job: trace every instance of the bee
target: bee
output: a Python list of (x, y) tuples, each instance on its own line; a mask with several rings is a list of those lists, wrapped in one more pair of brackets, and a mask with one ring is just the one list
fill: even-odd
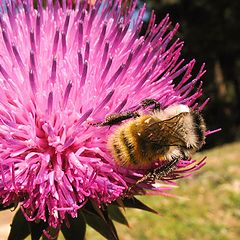
[[(141, 107), (144, 108), (154, 105), (152, 109), (146, 113), (146, 111), (141, 114), (140, 112), (125, 112), (117, 114), (112, 114), (107, 117), (104, 122), (97, 124), (101, 126), (110, 126), (122, 123), (113, 133), (108, 140), (108, 147), (115, 161), (119, 165), (138, 169), (140, 168), (149, 166), (157, 161), (164, 161), (164, 164), (157, 168), (150, 170), (144, 178), (137, 182), (138, 183), (148, 178), (153, 179), (160, 179), (173, 170), (179, 160), (187, 160), (197, 151), (202, 147), (205, 142), (205, 138), (206, 126), (203, 117), (196, 111), (190, 109), (187, 105), (179, 104), (175, 104), (171, 105), (165, 109), (161, 109), (160, 105), (155, 99), (146, 99), (141, 102)], [(131, 118), (132, 119), (123, 123), (121, 122)]]

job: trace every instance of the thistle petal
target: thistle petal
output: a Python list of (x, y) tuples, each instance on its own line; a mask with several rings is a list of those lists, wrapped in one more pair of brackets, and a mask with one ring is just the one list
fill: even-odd
[[(47, 1), (47, 8), (42, 7), (42, 1), (37, 1), (37, 9), (34, 9), (32, 1), (20, 1), (8, 0), (6, 5), (1, 1), (2, 11), (0, 18), (0, 99), (0, 198), (1, 208), (16, 203), (20, 203), (22, 212), (28, 221), (36, 221), (47, 222), (49, 226), (55, 229), (66, 220), (68, 215), (77, 217), (79, 209), (84, 209), (85, 204), (90, 200), (94, 201), (98, 207), (124, 198), (129, 187), (145, 174), (146, 169), (130, 169), (116, 164), (107, 147), (107, 138), (116, 128), (97, 128), (89, 123), (103, 121), (107, 115), (138, 108), (139, 103), (146, 98), (157, 99), (163, 108), (175, 103), (196, 107), (198, 98), (202, 95), (202, 85), (200, 79), (204, 73), (203, 66), (195, 78), (190, 75), (196, 60), (184, 64), (180, 59), (183, 42), (173, 39), (179, 25), (172, 26), (168, 15), (157, 25), (153, 13), (145, 36), (140, 36), (146, 5), (139, 12), (137, 18), (133, 21), (137, 0), (133, 1), (123, 14), (119, 0), (106, 1), (96, 0), (95, 4), (89, 5), (87, 0), (76, 2), (75, 8), (63, 0), (60, 8), (58, 1)], [(192, 161), (188, 163), (180, 162), (175, 172), (163, 179), (169, 188), (174, 185), (173, 180), (199, 169), (203, 164)], [(153, 182), (149, 181), (139, 186), (138, 193), (144, 194), (146, 189), (163, 193), (168, 189), (155, 187)], [(97, 222), (92, 222), (92, 212), (88, 212), (87, 221), (96, 226)], [(115, 231), (109, 218), (112, 237), (117, 239)], [(137, 202), (137, 207), (148, 210), (148, 208)], [(135, 205), (130, 201), (124, 201), (129, 206)], [(199, 107), (201, 111), (207, 101)], [(122, 222), (126, 224), (125, 220), (119, 215)], [(103, 236), (109, 233), (103, 230)]]

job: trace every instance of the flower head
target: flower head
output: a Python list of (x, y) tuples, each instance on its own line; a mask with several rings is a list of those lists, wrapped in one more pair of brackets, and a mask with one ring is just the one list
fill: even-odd
[[(145, 170), (131, 169), (116, 164), (107, 147), (108, 136), (114, 131), (115, 127), (96, 128), (89, 123), (103, 121), (107, 115), (137, 108), (142, 99), (153, 98), (160, 102), (163, 108), (175, 103), (181, 103), (196, 109), (198, 99), (202, 93), (200, 77), (204, 74), (203, 66), (196, 77), (192, 78), (191, 73), (195, 60), (184, 65), (180, 58), (183, 42), (173, 38), (179, 26), (177, 24), (170, 29), (171, 24), (167, 15), (159, 24), (155, 24), (153, 14), (145, 36), (140, 36), (145, 6), (138, 13), (138, 17), (132, 20), (137, 1), (133, 1), (123, 15), (119, 1), (105, 1), (97, 0), (94, 6), (87, 5), (87, 1), (76, 1), (75, 9), (69, 8), (64, 0), (61, 9), (57, 1), (47, 1), (47, 7), (43, 8), (39, 3), (36, 10), (30, 1), (17, 2), (9, 1), (2, 7), (3, 11), (0, 17), (1, 34), (0, 39), (0, 201), (5, 205), (20, 201), (22, 210), (29, 221), (42, 219), (55, 228), (65, 219), (67, 213), (73, 217), (77, 217), (77, 210), (83, 207), (88, 200), (93, 200), (99, 205), (113, 202), (124, 195), (129, 186), (133, 185), (143, 174)], [(201, 167), (203, 163), (197, 164), (193, 161), (180, 161), (176, 170), (165, 179), (171, 186), (171, 179), (179, 178), (181, 171), (188, 173)], [(152, 182), (145, 182), (138, 190), (146, 189), (163, 192), (163, 188), (157, 186)]]

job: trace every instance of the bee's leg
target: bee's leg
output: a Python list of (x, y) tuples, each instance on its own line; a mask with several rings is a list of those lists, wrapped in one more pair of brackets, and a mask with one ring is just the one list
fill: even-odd
[(157, 100), (153, 99), (145, 99), (141, 101), (141, 107), (144, 108), (148, 107), (152, 105), (154, 105), (153, 110), (160, 110), (160, 104)]
[[(135, 118), (140, 116), (138, 112), (136, 111), (127, 111), (129, 112), (116, 113), (108, 115), (103, 122), (92, 124), (94, 126), (110, 126), (121, 123), (123, 121), (131, 118)], [(145, 108), (154, 104), (153, 110), (157, 110), (160, 109), (160, 103), (154, 99), (144, 99), (140, 104), (142, 108)]]
[(115, 114), (110, 114), (109, 117), (108, 115), (104, 121), (99, 123), (93, 124), (95, 126), (110, 126), (121, 123), (123, 121), (131, 118), (135, 118), (141, 116), (136, 112), (125, 112), (121, 113)]
[(166, 164), (158, 168), (154, 169), (147, 174), (148, 178), (153, 179), (158, 179), (158, 180), (165, 176), (167, 176), (174, 168), (179, 160), (179, 158), (174, 158)]
[(158, 179), (158, 180), (165, 176), (167, 176), (174, 168), (179, 160), (179, 158), (173, 158), (172, 160), (168, 162), (164, 165), (158, 168), (154, 169), (147, 173), (147, 175), (146, 175), (137, 181), (134, 186), (138, 185), (138, 184), (143, 182), (144, 181), (149, 179), (152, 180)]

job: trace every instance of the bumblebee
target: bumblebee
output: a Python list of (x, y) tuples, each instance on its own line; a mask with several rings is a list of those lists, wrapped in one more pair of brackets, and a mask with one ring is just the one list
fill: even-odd
[[(191, 156), (193, 154), (200, 149), (205, 142), (205, 136), (206, 126), (203, 117), (197, 112), (190, 109), (187, 105), (179, 104), (172, 105), (162, 110), (159, 103), (153, 99), (146, 99), (141, 102), (141, 107), (144, 108), (154, 105), (152, 109), (146, 112), (124, 112), (122, 113), (109, 115), (104, 122), (97, 125), (104, 126), (110, 126), (116, 124), (121, 124), (108, 139), (108, 147), (116, 163), (122, 166), (134, 168), (140, 168), (149, 166), (156, 161), (164, 161), (165, 164), (158, 168), (150, 170), (145, 178), (158, 179), (168, 174), (176, 165), (179, 160), (188, 160)], [(126, 120), (132, 118), (131, 120), (127, 121)]]

